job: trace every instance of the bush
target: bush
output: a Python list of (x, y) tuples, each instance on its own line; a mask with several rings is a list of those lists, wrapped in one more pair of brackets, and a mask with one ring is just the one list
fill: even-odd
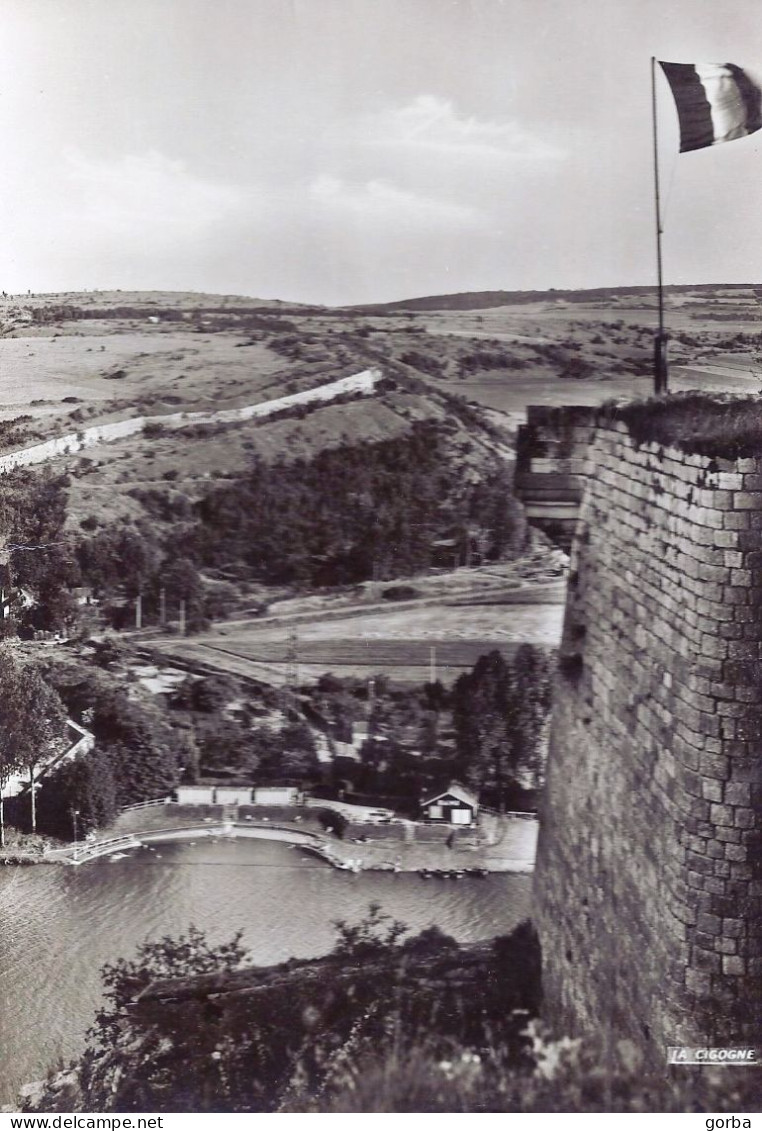
[(340, 812), (329, 809), (322, 809), (317, 812), (317, 818), (322, 828), (327, 832), (331, 832), (339, 839), (343, 839), (345, 832), (349, 826), (349, 821)]
[(396, 601), (401, 600), (409, 600), (419, 596), (421, 592), (414, 587), (409, 585), (397, 585), (387, 587), (382, 591), (381, 595), (384, 600)]

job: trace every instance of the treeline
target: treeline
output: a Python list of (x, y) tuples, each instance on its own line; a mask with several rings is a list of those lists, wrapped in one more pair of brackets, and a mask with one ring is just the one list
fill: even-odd
[(216, 675), (199, 678), (189, 677), (177, 689), (170, 699), (171, 712), (168, 718), (174, 732), (182, 735), (184, 782), (195, 783), (204, 775), (219, 779), (229, 776), (255, 784), (271, 783), (300, 785), (319, 780), (321, 775), (313, 731), (292, 707), (288, 718), (275, 728), (263, 718), (272, 707), (282, 705), (278, 693), (264, 688), (258, 697), (228, 676)]
[(199, 522), (194, 532), (196, 558), (206, 566), (221, 566), (232, 561), (245, 563), (253, 577), (265, 583), (298, 583), (321, 586), (399, 577), (429, 568), (435, 561), (435, 542), (444, 538), (466, 539), (471, 528), (478, 527), (487, 534), (486, 558), (494, 559), (518, 552), (525, 546), (527, 528), (521, 507), (513, 497), (509, 471), (499, 464), (483, 477), (454, 464), (443, 426), (428, 421), (415, 423), (407, 436), (392, 440), (323, 451), (311, 459), (272, 465), (257, 460), (245, 478), (213, 488), (196, 507)]
[[(132, 698), (122, 682), (104, 671), (78, 664), (69, 666), (51, 663), (45, 673), (46, 680), (63, 702), (69, 715), (94, 734), (95, 746), (92, 751), (62, 765), (44, 779), (38, 803), (38, 826), (41, 831), (67, 839), (73, 838), (73, 811), (77, 813), (77, 829), (81, 834), (112, 823), (122, 806), (167, 795), (177, 784), (188, 756), (183, 734), (173, 728), (161, 709), (153, 703)], [(102, 661), (109, 661), (108, 649), (104, 647)]]
[[(134, 601), (141, 596), (143, 623), (156, 623), (164, 609), (175, 616), (182, 601), (187, 628), (196, 630), (233, 607), (238, 593), (232, 584), (204, 582), (202, 571), (217, 570), (230, 577), (271, 585), (321, 587), (400, 578), (454, 561), (497, 560), (519, 554), (525, 548), (528, 528), (523, 510), (513, 495), (512, 469), (501, 460), (478, 451), (473, 441), (457, 435), (471, 409), (457, 402), (458, 420), (416, 422), (403, 437), (373, 443), (348, 445), (290, 463), (255, 460), (243, 476), (210, 483), (201, 499), (192, 499), (168, 482), (166, 487), (136, 488), (131, 492), (147, 512), (144, 519), (107, 526), (86, 518), (76, 539), (65, 527), (69, 478), (22, 469), (0, 478), (0, 534), (11, 553), (4, 583), (15, 592), (16, 603), (0, 629), (6, 636), (22, 630), (71, 631), (83, 614), (72, 590), (85, 586), (98, 600), (98, 611), (117, 629), (134, 620)], [(22, 589), (32, 597), (32, 604), (22, 599)]]
[(544, 775), (546, 726), (550, 709), (552, 657), (549, 651), (524, 643), (510, 659), (497, 650), (485, 655), (448, 690), (439, 682), (412, 687), (395, 685), (383, 675), (374, 678), (373, 701), (369, 703), (367, 683), (359, 680), (340, 680), (328, 674), (302, 693), (310, 698), (306, 713), (314, 724), (342, 742), (350, 739), (354, 721), (367, 721), (369, 737), (360, 750), (360, 761), (337, 759), (325, 783), (346, 790), (348, 782), (357, 800), (382, 801), (417, 816), (422, 795), (455, 779), (472, 788), (487, 806), (500, 810), (531, 806)]
[(482, 802), (500, 810), (510, 809), (522, 783), (536, 789), (543, 780), (545, 754), (544, 745), (545, 731), (551, 704), (551, 661), (548, 652), (524, 643), (510, 660), (495, 650), (481, 657), (472, 671), (459, 677), (452, 690), (452, 705), (459, 776), (480, 795)]
[(164, 322), (193, 322), (203, 320), (208, 317), (221, 317), (236, 323), (243, 322), (252, 328), (266, 332), (281, 332), (287, 329), (296, 329), (293, 321), (281, 317), (268, 308), (248, 307), (208, 306), (189, 309), (140, 305), (128, 305), (83, 307), (67, 304), (55, 304), (49, 306), (28, 308), (34, 324), (43, 325), (64, 321), (93, 320), (142, 320), (148, 317), (155, 317)]

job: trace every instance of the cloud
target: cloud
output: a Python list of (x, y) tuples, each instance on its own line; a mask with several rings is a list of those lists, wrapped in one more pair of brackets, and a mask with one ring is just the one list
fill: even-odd
[(357, 221), (392, 225), (415, 226), (423, 230), (479, 227), (482, 222), (479, 212), (471, 206), (442, 200), (414, 193), (382, 180), (371, 180), (359, 183), (352, 183), (331, 175), (321, 175), (312, 182), (309, 189), (309, 198), (312, 205), (331, 213), (341, 212)]
[(527, 131), (515, 122), (496, 123), (458, 116), (451, 101), (428, 94), (422, 94), (405, 106), (387, 109), (378, 113), (368, 122), (371, 145), (415, 149), (445, 156), (492, 162), (514, 160), (529, 161), (563, 159), (563, 151)]
[(143, 238), (147, 233), (163, 241), (175, 241), (179, 237), (200, 236), (242, 211), (251, 195), (234, 185), (208, 181), (192, 173), (182, 161), (173, 159), (153, 150), (140, 154), (126, 154), (112, 160), (91, 158), (79, 151), (72, 150), (66, 153), (65, 173), (75, 208), (81, 208), (89, 223), (120, 237), (132, 233)]

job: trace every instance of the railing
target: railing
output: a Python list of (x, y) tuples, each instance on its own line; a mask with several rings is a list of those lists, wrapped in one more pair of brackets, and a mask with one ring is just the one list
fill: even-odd
[(175, 803), (173, 798), (168, 796), (163, 798), (149, 800), (122, 807), (120, 813), (130, 812)]
[(81, 841), (69, 848), (74, 861), (80, 862), (87, 858), (104, 854), (120, 847), (138, 847), (140, 843), (132, 833), (118, 837), (110, 838), (105, 840), (87, 841)]

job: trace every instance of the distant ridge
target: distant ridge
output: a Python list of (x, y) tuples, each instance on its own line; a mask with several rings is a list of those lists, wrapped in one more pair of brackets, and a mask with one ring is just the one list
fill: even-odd
[[(471, 310), (513, 305), (559, 301), (580, 303), (605, 299), (617, 296), (655, 295), (656, 286), (631, 286), (627, 287), (606, 287), (574, 290), (482, 291), (429, 296), (384, 303), (359, 305), (349, 308), (365, 312), (400, 311)], [(760, 284), (680, 284), (664, 286), (665, 292), (710, 292), (720, 290), (755, 290)]]
[(181, 309), (225, 309), (270, 310), (320, 312), (325, 308), (321, 306), (276, 299), (263, 299), (250, 296), (204, 292), (157, 290), (94, 289), (75, 291), (9, 293), (0, 298), (0, 307), (10, 304), (28, 306), (44, 306), (52, 304), (83, 307), (154, 306)]

